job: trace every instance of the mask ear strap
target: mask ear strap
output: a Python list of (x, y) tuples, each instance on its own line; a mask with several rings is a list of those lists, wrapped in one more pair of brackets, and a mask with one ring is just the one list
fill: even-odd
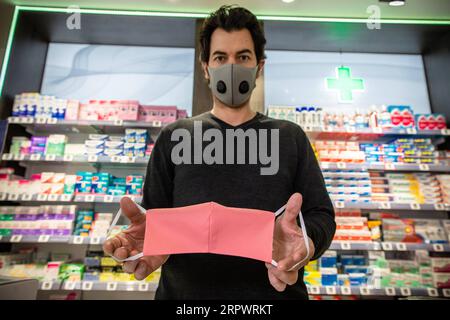
[[(116, 225), (119, 219), (122, 214), (122, 209), (120, 208), (116, 214), (108, 230), (107, 234), (107, 238), (109, 238), (111, 232)], [(131, 256), (125, 259), (119, 259), (111, 255), (112, 258), (118, 262), (122, 262), (133, 261), (143, 257), (143, 253), (140, 253), (133, 256)], [(141, 213), (145, 215), (146, 211), (142, 206), (133, 201), (138, 208)]]
[[(310, 253), (309, 239), (301, 210), (300, 210), (298, 214), (300, 222), (300, 225), (303, 232), (303, 237), (306, 249), (307, 252), (305, 257), (299, 262), (290, 269), (289, 271), (291, 271), (301, 264), (302, 263), (309, 257)], [(286, 205), (284, 205), (274, 213), (276, 217), (280, 215), (281, 213), (285, 211)], [(271, 264), (276, 267), (278, 267), (278, 263), (274, 260), (272, 260)]]

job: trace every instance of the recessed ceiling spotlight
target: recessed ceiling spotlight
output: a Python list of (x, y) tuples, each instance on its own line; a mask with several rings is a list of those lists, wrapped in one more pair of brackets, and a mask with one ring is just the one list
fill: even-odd
[(381, 2), (386, 2), (390, 5), (388, 6), (404, 6), (406, 4), (406, 0), (378, 0)]
[(287, 3), (291, 3), (295, 1), (296, 0), (282, 0), (282, 2)]

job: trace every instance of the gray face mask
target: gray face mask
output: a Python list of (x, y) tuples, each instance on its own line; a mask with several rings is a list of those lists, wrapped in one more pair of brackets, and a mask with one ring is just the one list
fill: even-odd
[(223, 103), (229, 106), (239, 106), (245, 103), (250, 97), (252, 92), (255, 87), (256, 78), (258, 67), (251, 68), (245, 67), (235, 64), (226, 64), (216, 68), (208, 68), (210, 79), (209, 87), (210, 87), (214, 95)]

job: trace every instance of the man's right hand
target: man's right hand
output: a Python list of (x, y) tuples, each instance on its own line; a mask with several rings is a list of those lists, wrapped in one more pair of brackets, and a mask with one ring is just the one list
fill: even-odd
[[(146, 223), (146, 217), (129, 197), (123, 197), (120, 202), (120, 206), (123, 214), (130, 220), (130, 226), (125, 230), (116, 236), (107, 240), (103, 245), (103, 249), (106, 254), (111, 255), (119, 259), (124, 259), (137, 254), (143, 251)], [(170, 255), (163, 255), (161, 256), (145, 256), (134, 261), (128, 261), (123, 263), (123, 270), (128, 273), (134, 273), (136, 279), (141, 280), (145, 278), (164, 264)]]

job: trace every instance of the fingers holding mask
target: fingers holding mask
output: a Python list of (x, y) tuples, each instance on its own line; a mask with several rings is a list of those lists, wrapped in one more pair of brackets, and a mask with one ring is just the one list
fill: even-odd
[(266, 266), (269, 272), (279, 280), (284, 283), (288, 285), (294, 285), (298, 280), (298, 272), (296, 271), (283, 271), (275, 267), (270, 264), (266, 264)]

